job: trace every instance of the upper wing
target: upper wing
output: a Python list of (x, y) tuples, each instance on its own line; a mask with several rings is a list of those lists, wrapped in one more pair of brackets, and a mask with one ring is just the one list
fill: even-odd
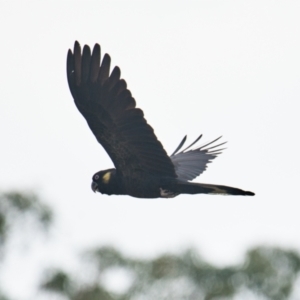
[(205, 145), (192, 150), (187, 150), (190, 148), (203, 136), (201, 134), (195, 141), (182, 151), (178, 153), (178, 152), (182, 147), (186, 140), (187, 135), (183, 139), (179, 145), (170, 157), (175, 167), (176, 172), (178, 179), (182, 180), (186, 180), (188, 181), (192, 180), (198, 176), (206, 170), (207, 164), (211, 162), (220, 152), (225, 149), (216, 148), (218, 147), (226, 143), (226, 142), (216, 145), (207, 148), (207, 147), (221, 138), (220, 137), (209, 143)]
[(68, 50), (67, 63), (67, 75), (69, 87), (77, 107), (85, 118), (90, 128), (98, 141), (104, 148), (112, 160), (117, 170), (124, 175), (129, 174), (135, 170), (141, 170), (162, 176), (177, 177), (173, 164), (163, 147), (156, 137), (152, 128), (146, 121), (143, 115), (143, 110), (136, 108), (135, 101), (127, 87), (126, 82), (120, 78), (120, 69), (116, 66), (110, 74), (110, 56), (105, 54), (100, 65), (101, 50), (98, 44), (95, 45), (92, 53), (89, 47), (85, 44), (82, 54), (80, 44), (76, 41), (74, 47), (74, 52)]

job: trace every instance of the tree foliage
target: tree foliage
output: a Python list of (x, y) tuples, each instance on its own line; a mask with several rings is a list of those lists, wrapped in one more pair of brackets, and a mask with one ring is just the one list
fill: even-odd
[(51, 209), (45, 204), (41, 202), (37, 195), (33, 193), (29, 192), (10, 191), (0, 194), (0, 247), (3, 247), (7, 241), (7, 238), (12, 235), (12, 230), (16, 229), (20, 231), (23, 225), (19, 222), (28, 222), (32, 221), (40, 227), (38, 228), (47, 229), (50, 225), (53, 217)]
[[(250, 250), (246, 255), (244, 263), (236, 266), (220, 268), (211, 265), (203, 261), (195, 250), (188, 250), (178, 255), (170, 254), (165, 254), (151, 260), (143, 260), (126, 257), (112, 247), (103, 247), (96, 250), (87, 252), (83, 260), (81, 270), (94, 270), (86, 273), (88, 277), (83, 280), (73, 274), (68, 274), (58, 271), (44, 281), (42, 288), (48, 291), (56, 291), (66, 296), (71, 300), (91, 299), (118, 300), (141, 299), (145, 300), (150, 299), (201, 299), (205, 300), (216, 299), (230, 299), (239, 292), (249, 290), (254, 295), (276, 300), (288, 299), (292, 291), (294, 283), (300, 270), (300, 257), (296, 252), (283, 250), (276, 248), (267, 248), (263, 247)], [(122, 269), (131, 282), (125, 292), (110, 291), (103, 279), (110, 272), (113, 279), (113, 272)], [(68, 283), (67, 287), (73, 286), (73, 288), (57, 289), (61, 284), (57, 283), (58, 274), (63, 274), (63, 281)]]
[[(83, 255), (78, 257), (79, 265), (79, 270), (67, 271), (50, 265), (48, 270), (44, 270), (39, 289), (39, 294), (52, 299), (60, 298), (70, 300), (169, 300), (197, 300), (244, 299), (244, 295), (248, 294), (252, 295), (252, 299), (262, 299), (279, 300), (290, 299), (300, 270), (300, 255), (296, 252), (277, 248), (259, 247), (248, 251), (243, 263), (228, 267), (217, 267), (204, 261), (193, 248), (177, 254), (167, 253), (151, 259), (140, 259), (126, 256), (113, 247), (101, 247), (96, 249), (86, 250)], [(14, 234), (24, 235), (24, 224), (26, 224), (35, 232), (37, 227), (44, 230), (51, 226), (53, 215), (51, 209), (40, 200), (38, 196), (32, 193), (13, 191), (0, 194), (0, 249), (2, 253), (2, 262), (4, 262), (10, 237)], [(0, 300), (6, 300), (10, 299), (2, 292), (0, 284)]]
[[(36, 233), (37, 230), (44, 232), (48, 229), (52, 222), (53, 214), (51, 209), (39, 199), (37, 195), (31, 192), (10, 191), (1, 193), (0, 194), (0, 263), (4, 263), (7, 255), (10, 250), (8, 246), (11, 238), (17, 235), (24, 237), (26, 240), (26, 230)], [(9, 298), (2, 290), (1, 281), (0, 283), (0, 300), (8, 300)], [(0, 266), (0, 273), (1, 271), (1, 264)]]

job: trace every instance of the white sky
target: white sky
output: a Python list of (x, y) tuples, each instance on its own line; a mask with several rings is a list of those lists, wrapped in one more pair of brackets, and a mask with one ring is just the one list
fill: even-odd
[[(56, 226), (52, 236), (58, 241), (37, 254), (40, 259), (50, 252), (55, 262), (68, 261), (70, 250), (96, 245), (111, 244), (120, 247), (125, 253), (142, 257), (153, 256), (164, 251), (176, 251), (189, 246), (196, 247), (205, 259), (221, 265), (240, 262), (247, 248), (257, 245), (268, 245), (300, 249), (299, 186), (299, 143), (297, 135), (299, 129), (300, 65), (300, 1), (231, 1), (168, 2), (116, 1), (74, 2), (0, 2), (0, 34), (1, 38), (0, 73), (0, 133), (1, 137), (0, 176), (0, 189), (21, 188), (37, 190), (54, 208), (57, 214)], [(205, 143), (223, 134), (223, 140), (228, 142), (228, 147), (196, 181), (234, 186), (255, 192), (256, 197), (212, 196), (203, 195), (191, 196), (185, 195), (172, 199), (147, 200), (95, 194), (90, 189), (91, 177), (95, 172), (113, 166), (109, 157), (97, 142), (73, 102), (67, 83), (65, 65), (67, 50), (73, 46), (75, 40), (91, 46), (97, 43), (112, 56), (112, 66), (118, 65), (134, 97), (168, 153), (172, 152), (186, 133), (191, 141), (203, 132)]]

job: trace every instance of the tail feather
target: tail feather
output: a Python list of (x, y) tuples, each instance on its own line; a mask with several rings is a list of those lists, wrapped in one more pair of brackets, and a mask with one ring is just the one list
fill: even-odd
[(197, 194), (201, 193), (206, 194), (210, 194), (231, 195), (238, 195), (249, 196), (253, 196), (256, 194), (252, 193), (254, 192), (246, 191), (236, 188), (227, 186), (219, 185), (208, 184), (196, 183), (179, 181), (176, 186), (178, 190), (179, 193), (192, 194)]

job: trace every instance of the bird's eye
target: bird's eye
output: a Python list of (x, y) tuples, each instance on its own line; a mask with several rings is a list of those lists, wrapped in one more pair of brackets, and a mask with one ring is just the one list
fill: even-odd
[(95, 175), (94, 178), (96, 180), (100, 179), (99, 178), (99, 175)]

